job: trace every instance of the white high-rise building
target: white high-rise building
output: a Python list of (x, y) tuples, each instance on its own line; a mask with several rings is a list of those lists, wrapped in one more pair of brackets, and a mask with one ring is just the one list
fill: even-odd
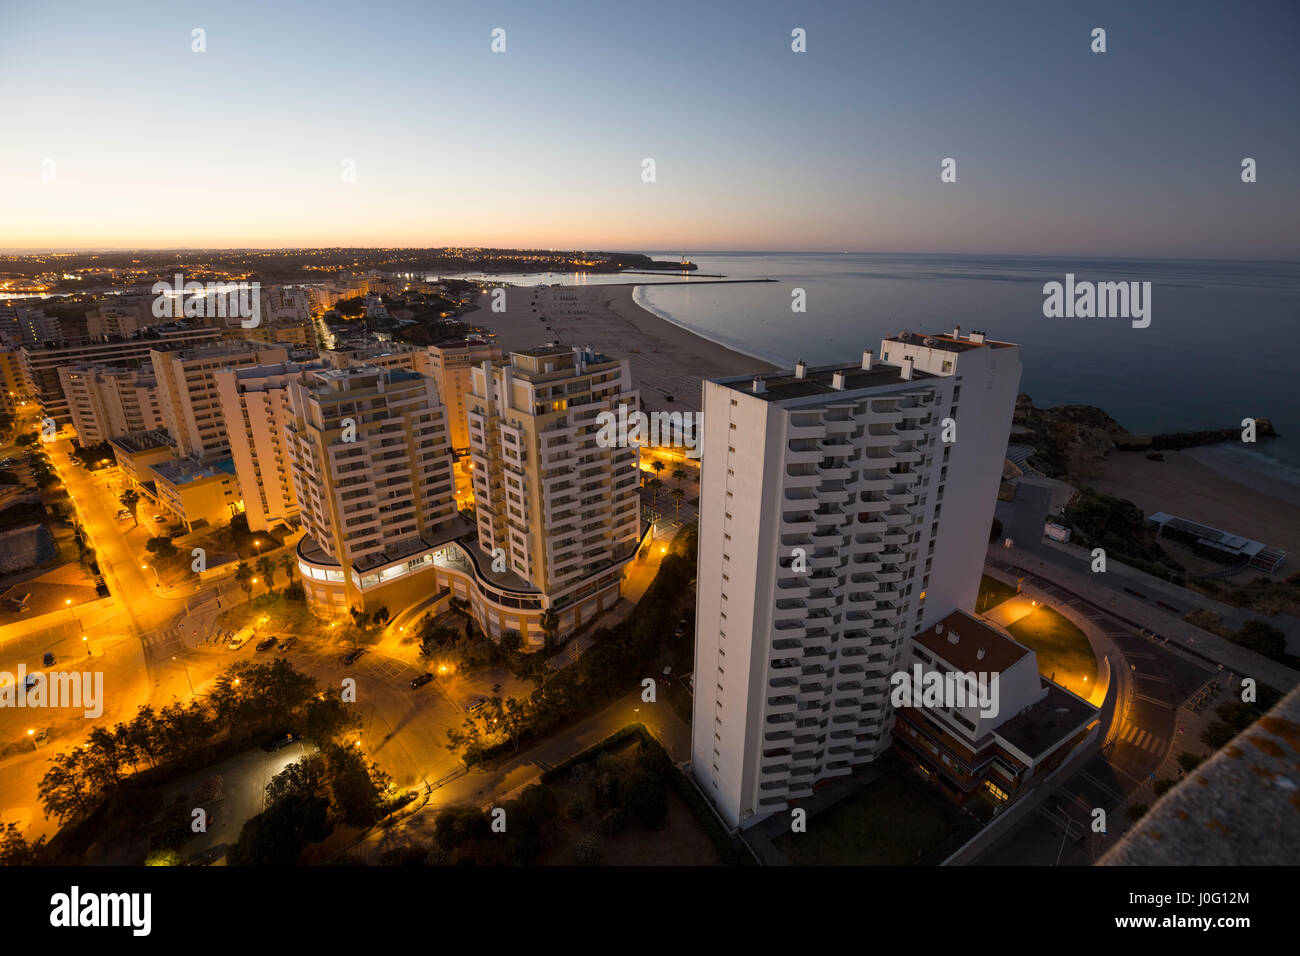
[(705, 382), (692, 756), (693, 774), (730, 826), (746, 827), (810, 795), (815, 785), (875, 759), (891, 743), (890, 677), (899, 666), (906, 638), (955, 609), (974, 609), (1020, 376), (1019, 347), (956, 331), (928, 336), (905, 332), (883, 341), (880, 358), (867, 351), (859, 362)]
[(154, 350), (150, 355), (157, 386), (161, 415), (181, 457), (188, 457), (206, 463), (221, 459), (231, 453), (214, 374), (219, 370), (282, 362), (289, 359), (289, 350), (284, 346), (245, 341), (223, 341), (196, 347), (166, 351)]
[(293, 417), (288, 398), (288, 386), (323, 368), (323, 363), (306, 364), (282, 362), (277, 364), (221, 369), (215, 373), (214, 378), (234, 465), (242, 494), (249, 528), (255, 531), (265, 530), (277, 523), (294, 519), (298, 513), (298, 502), (294, 489), (286, 429)]

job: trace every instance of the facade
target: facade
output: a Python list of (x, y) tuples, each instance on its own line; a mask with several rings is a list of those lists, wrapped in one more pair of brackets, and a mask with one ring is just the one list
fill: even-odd
[(156, 385), (151, 368), (129, 368), (100, 366), (86, 363), (60, 367), (58, 372), (72, 422), (82, 445), (99, 443), (116, 436), (162, 428), (164, 424), (158, 402)]
[[(361, 347), (327, 351), (321, 354), (322, 361), (335, 368), (343, 369), (360, 364), (383, 369), (401, 369), (422, 374), (429, 375), (429, 365), (425, 351), (419, 347), (395, 342), (375, 342)], [(443, 397), (439, 391), (439, 399)]]
[(349, 607), (401, 606), (394, 584), (431, 566), (435, 547), (444, 543), (456, 520), (445, 414), (431, 379), (412, 372), (362, 367), (313, 371), (301, 380), (288, 382), (290, 418), (286, 428), (294, 487), (306, 536), (298, 543), (304, 583), (313, 605), (344, 614)]
[[(160, 319), (154, 313), (154, 305), (158, 297), (151, 292), (125, 292), (102, 300), (96, 311), (87, 315), (87, 336), (93, 340), (104, 341), (131, 336), (144, 329), (169, 323), (180, 317), (172, 314)], [(180, 310), (173, 307), (173, 313)]]
[(692, 771), (729, 825), (748, 826), (811, 794), (815, 786), (873, 760), (889, 746), (893, 719), (888, 688), (908, 637), (957, 608), (974, 608), (1020, 374), (1019, 347), (956, 333), (929, 336), (902, 333), (881, 343), (886, 362), (865, 351), (861, 362), (708, 381), (704, 386)]
[(479, 550), (503, 557), (505, 567), (543, 593), (559, 618), (558, 634), (571, 633), (617, 601), (625, 565), (635, 555), (641, 536), (636, 447), (600, 447), (601, 412), (617, 415), (620, 405), (634, 411), (639, 406), (626, 360), (610, 360), (587, 349), (549, 346), (510, 354), (508, 365), (488, 362), (472, 370), (467, 416)]
[(175, 455), (168, 433), (164, 430), (150, 431), (116, 436), (111, 439), (118, 468), (127, 487), (142, 491), (156, 502), (157, 494), (155, 477), (150, 469), (154, 465), (174, 459)]
[(308, 364), (284, 362), (276, 364), (222, 369), (214, 373), (218, 398), (250, 530), (265, 530), (278, 523), (297, 520), (298, 504), (292, 480), (292, 467), (286, 430), (292, 418), (288, 395), (288, 386), (323, 368), (321, 363)]
[(903, 662), (906, 671), (921, 678), (911, 683), (937, 685), (951, 676), (998, 676), (991, 697), (996, 707), (981, 707), (979, 703), (954, 704), (953, 699), (925, 701), (923, 693), (913, 693), (907, 705), (894, 708), (897, 719), (893, 740), (895, 750), (929, 776), (952, 801), (960, 804), (981, 793), (996, 807), (1014, 800), (1029, 784), (1040, 782), (1099, 727), (1098, 709), (1040, 674), (1035, 653), (989, 622), (958, 611), (912, 636)]
[(228, 457), (211, 463), (204, 463), (188, 458), (166, 461), (150, 465), (148, 470), (154, 481), (155, 499), (158, 504), (186, 526), (187, 532), (202, 527), (219, 527), (227, 524), (241, 509), (241, 495), (233, 461)]
[(0, 306), (0, 341), (12, 346), (39, 346), (45, 344), (60, 344), (63, 340), (61, 325), (57, 317), (47, 316), (42, 310), (21, 306)]
[(150, 363), (151, 352), (197, 346), (219, 340), (220, 330), (177, 323), (172, 325), (150, 329), (132, 338), (110, 342), (85, 342), (55, 346), (22, 347), (20, 353), (25, 377), (44, 414), (61, 425), (71, 423), (71, 415), (59, 376), (59, 369), (64, 366), (85, 362), (110, 366), (131, 368)]
[(200, 462), (211, 462), (230, 456), (230, 448), (225, 419), (222, 414), (215, 376), (219, 370), (282, 362), (290, 358), (288, 347), (240, 340), (212, 343), (197, 347), (166, 351), (154, 350), (150, 356), (157, 385), (160, 410), (167, 429), (172, 436), (180, 457), (188, 457)]
[(459, 457), (468, 453), (469, 443), (465, 397), (472, 389), (472, 369), (481, 366), (484, 361), (501, 362), (504, 352), (496, 345), (474, 337), (456, 341), (428, 346), (428, 372), (436, 381), (441, 398), (448, 409), (450, 426), (450, 439), (453, 452)]

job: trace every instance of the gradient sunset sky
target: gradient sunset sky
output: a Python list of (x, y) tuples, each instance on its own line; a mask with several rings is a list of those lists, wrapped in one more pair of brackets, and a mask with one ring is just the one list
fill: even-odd
[[(544, 2), (80, 2), (0, 0), (0, 248), (15, 249), (325, 245), (475, 245), (646, 250), (825, 250), (1287, 259), (1300, 257), (1300, 3), (998, 3)], [(1241, 183), (1242, 157), (1258, 160), (1258, 183)], [(942, 158), (957, 159), (957, 183), (940, 183)], [(1108, 53), (1090, 52), (1092, 28), (1106, 28)], [(807, 30), (807, 53), (790, 51), (794, 27)], [(505, 28), (507, 52), (491, 53), (491, 30)], [(191, 52), (193, 28), (206, 30), (207, 53)], [(645, 157), (656, 160), (657, 182), (640, 180)], [(343, 160), (355, 160), (356, 182), (342, 181)]]

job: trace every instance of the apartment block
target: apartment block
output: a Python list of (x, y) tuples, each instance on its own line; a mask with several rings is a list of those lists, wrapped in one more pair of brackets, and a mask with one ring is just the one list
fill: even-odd
[(439, 393), (448, 409), (450, 426), (450, 440), (454, 452), (459, 456), (469, 453), (469, 442), (465, 396), (472, 390), (472, 369), (482, 365), (483, 361), (499, 362), (505, 357), (501, 347), (479, 338), (468, 338), (427, 347), (428, 363), (427, 372), (436, 380)]
[(61, 425), (71, 423), (71, 415), (59, 375), (59, 368), (83, 362), (114, 367), (132, 368), (150, 364), (151, 352), (193, 347), (220, 339), (220, 330), (177, 323), (146, 330), (131, 338), (112, 342), (81, 342), (56, 346), (23, 346), (20, 351), (24, 375), (45, 416), (51, 417)]
[[(937, 783), (941, 791), (954, 803), (963, 804), (980, 797), (992, 811), (1041, 781), (1098, 732), (1099, 712), (1092, 704), (1040, 674), (1036, 654), (990, 622), (956, 610), (932, 626), (922, 629), (909, 640), (903, 668), (910, 676), (910, 700), (895, 709), (897, 719), (893, 748)], [(962, 701), (927, 699), (923, 688), (983, 680), (989, 685), (997, 679), (987, 708), (967, 688)]]
[(0, 341), (12, 347), (21, 346), (38, 346), (46, 344), (62, 344), (63, 336), (61, 325), (57, 317), (45, 315), (42, 310), (23, 306), (0, 306)]
[(589, 349), (553, 345), (509, 354), (509, 363), (496, 365), (489, 361), (471, 370), (471, 392), (465, 397), (479, 546), (484, 553), (503, 555), (507, 568), (545, 594), (559, 619), (559, 633), (569, 633), (617, 601), (624, 567), (635, 554), (641, 538), (636, 447), (600, 447), (601, 412), (617, 415), (620, 405), (634, 411), (639, 404), (626, 360), (612, 360)]
[(82, 444), (95, 444), (120, 435), (153, 430), (165, 427), (158, 401), (156, 384), (151, 367), (143, 368), (107, 367), (85, 362), (58, 368), (61, 386), (68, 405), (72, 423)]
[(197, 347), (165, 351), (155, 350), (150, 355), (157, 386), (161, 414), (180, 456), (202, 462), (211, 462), (230, 456), (230, 445), (216, 382), (216, 374), (219, 370), (285, 362), (291, 357), (288, 346), (242, 341), (217, 342)]
[(344, 611), (349, 607), (402, 606), (383, 597), (399, 593), (389, 585), (432, 564), (431, 550), (457, 522), (445, 414), (431, 379), (412, 372), (362, 367), (314, 371), (287, 384), (292, 415), (286, 428), (294, 487), (306, 535), (299, 545), (305, 585), (313, 602)]
[(208, 464), (188, 458), (163, 461), (149, 466), (148, 471), (152, 478), (152, 487), (157, 504), (191, 531), (204, 527), (225, 526), (241, 509), (241, 494), (232, 459), (227, 457)]
[(281, 362), (276, 364), (221, 369), (213, 374), (223, 419), (250, 529), (265, 530), (276, 524), (296, 520), (298, 513), (298, 503), (293, 484), (287, 429), (293, 417), (289, 402), (289, 386), (324, 368), (322, 363)]
[(705, 382), (692, 764), (697, 779), (730, 826), (746, 827), (810, 795), (816, 785), (875, 759), (889, 746), (893, 719), (888, 690), (908, 637), (954, 610), (974, 608), (1020, 374), (1019, 347), (956, 331), (932, 336), (904, 332), (881, 343), (882, 360), (868, 350), (858, 362), (714, 380)]

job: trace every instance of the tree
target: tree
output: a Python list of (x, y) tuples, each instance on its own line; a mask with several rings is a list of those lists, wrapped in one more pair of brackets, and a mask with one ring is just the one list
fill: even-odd
[(161, 560), (174, 557), (180, 552), (168, 535), (163, 535), (149, 538), (144, 548), (148, 553)]
[(287, 579), (288, 583), (292, 584), (293, 580), (293, 572), (296, 566), (296, 560), (291, 551), (286, 551), (279, 556), (279, 566), (284, 572)]
[(1286, 660), (1286, 637), (1283, 632), (1263, 621), (1258, 619), (1248, 621), (1240, 627), (1232, 637), (1233, 642), (1266, 657), (1281, 661)]
[(558, 635), (559, 619), (553, 608), (548, 607), (541, 616), (539, 623), (543, 631), (545, 648), (548, 652), (555, 645)]
[[(663, 482), (659, 478), (655, 477), (650, 479), (647, 483), (647, 488), (652, 491), (652, 506), (657, 507), (657, 495), (659, 491), (663, 486)], [(656, 464), (660, 464), (658, 461)]]
[(34, 844), (29, 844), (23, 836), (21, 828), (14, 822), (4, 823), (0, 831), (0, 866), (33, 866), (37, 864), (45, 848), (45, 837), (40, 837)]
[(284, 799), (248, 820), (244, 825), (237, 840), (229, 846), (226, 864), (233, 866), (249, 865), (258, 866), (293, 866), (307, 843), (323, 840), (333, 830), (328, 821), (329, 801), (322, 797), (310, 797), (295, 795)]
[(268, 594), (272, 590), (274, 581), (274, 576), (277, 566), (275, 561), (270, 557), (266, 555), (262, 555), (257, 559), (256, 566), (257, 571), (263, 576)]
[(678, 487), (680, 488), (682, 482), (688, 475), (687, 471), (679, 466), (673, 469), (672, 476), (678, 483)]
[(135, 489), (127, 489), (121, 493), (119, 498), (121, 505), (130, 512), (133, 520), (133, 527), (138, 527), (138, 522), (137, 507), (140, 500), (140, 495)]
[(235, 580), (238, 582), (245, 592), (248, 600), (251, 601), (252, 593), (252, 579), (254, 575), (253, 569), (246, 562), (242, 561), (237, 565), (234, 575)]
[(663, 461), (656, 459), (651, 463), (651, 467), (655, 473), (657, 477), (666, 467)]
[(622, 802), (628, 813), (647, 829), (654, 829), (661, 824), (667, 812), (667, 790), (663, 781), (657, 774), (645, 769), (637, 769), (628, 778), (621, 789), (622, 795)]
[(680, 505), (684, 497), (685, 493), (680, 487), (672, 489), (671, 493), (675, 504), (675, 518), (679, 516), (680, 512)]

